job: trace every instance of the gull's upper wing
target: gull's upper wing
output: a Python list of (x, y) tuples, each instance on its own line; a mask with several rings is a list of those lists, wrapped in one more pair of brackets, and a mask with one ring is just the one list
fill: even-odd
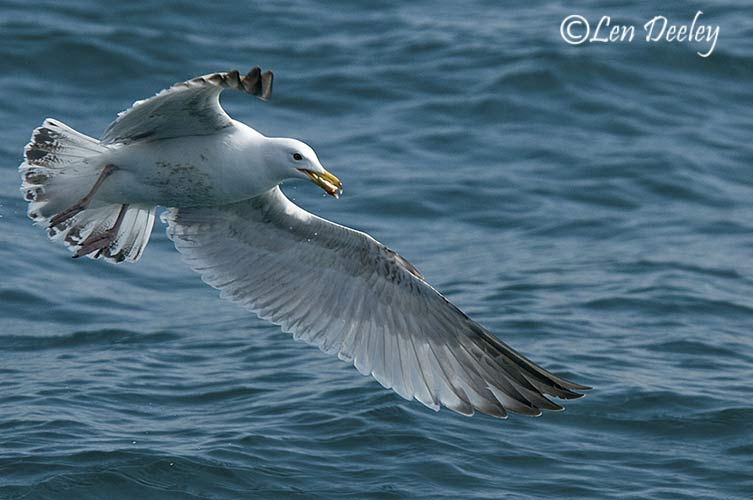
[(423, 280), (419, 272), (404, 259), (368, 235), (325, 220), (300, 209), (275, 188), (264, 195), (238, 203), (212, 208), (172, 209), (164, 216), (169, 225), (168, 234), (189, 265), (210, 285), (223, 291), (221, 296), (237, 302), (302, 340), (317, 345), (323, 350), (353, 363), (362, 374), (370, 375), (408, 400), (414, 398), (437, 411), (441, 404), (466, 416), (477, 411), (504, 418), (508, 411), (537, 416), (541, 409), (562, 409), (543, 395), (547, 394), (567, 399), (582, 396), (572, 391), (589, 389), (554, 376), (508, 347), (467, 316)]
[(218, 98), (224, 88), (237, 89), (266, 100), (271, 96), (273, 76), (269, 71), (262, 74), (259, 68), (255, 67), (246, 76), (241, 76), (237, 70), (200, 76), (187, 81), (175, 84), (150, 98), (135, 102), (131, 108), (120, 113), (117, 119), (108, 126), (101, 139), (104, 144), (132, 142), (141, 139), (164, 139), (174, 137), (211, 134), (221, 129), (232, 125), (232, 121), (222, 108)]

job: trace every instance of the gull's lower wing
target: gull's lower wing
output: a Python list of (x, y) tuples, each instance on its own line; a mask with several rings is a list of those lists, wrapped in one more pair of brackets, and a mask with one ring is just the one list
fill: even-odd
[(407, 399), (414, 398), (436, 411), (442, 405), (467, 416), (477, 411), (504, 418), (508, 411), (538, 416), (542, 409), (562, 409), (544, 395), (568, 399), (582, 396), (575, 391), (589, 389), (556, 377), (508, 347), (467, 316), (424, 281), (412, 265), (368, 235), (324, 220), (300, 209), (275, 188), (262, 196), (238, 203), (212, 208), (171, 209), (165, 216), (169, 235), (186, 261), (210, 285), (221, 290), (223, 296), (242, 305), (300, 339), (351, 362), (363, 375), (369, 375)]
[(200, 76), (184, 82), (177, 83), (150, 98), (135, 102), (131, 108), (120, 113), (117, 119), (108, 126), (101, 139), (104, 144), (133, 142), (139, 140), (151, 140), (196, 135), (207, 135), (232, 125), (232, 120), (220, 105), (219, 96), (223, 89), (228, 88), (243, 91), (264, 100), (271, 96), (273, 76), (269, 71), (263, 73), (257, 66), (243, 77), (236, 70)]

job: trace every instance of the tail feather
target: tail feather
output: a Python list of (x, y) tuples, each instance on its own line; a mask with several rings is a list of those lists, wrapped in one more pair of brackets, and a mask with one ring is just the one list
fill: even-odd
[(155, 218), (155, 208), (147, 205), (135, 205), (131, 204), (128, 208), (115, 240), (111, 246), (101, 255), (118, 262), (124, 260), (135, 262), (139, 259), (150, 237)]
[[(110, 149), (95, 139), (82, 134), (56, 120), (48, 119), (32, 133), (31, 141), (25, 148), (24, 161), (19, 167), (22, 179), (21, 189), (29, 202), (28, 216), (39, 225), (48, 226), (51, 218), (72, 206), (88, 193), (105, 165), (99, 158)], [(88, 255), (93, 258), (102, 257), (111, 262), (132, 261), (138, 260), (149, 240), (154, 221), (154, 206), (130, 204), (112, 244), (100, 251)], [(90, 206), (64, 222), (48, 229), (49, 238), (61, 242), (74, 252), (81, 248), (80, 244), (92, 235), (99, 235), (111, 228), (115, 221), (122, 205), (118, 204), (106, 204), (95, 199)]]

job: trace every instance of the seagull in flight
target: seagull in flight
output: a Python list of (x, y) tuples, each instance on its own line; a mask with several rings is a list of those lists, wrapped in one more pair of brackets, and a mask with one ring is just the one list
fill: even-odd
[(294, 205), (279, 189), (280, 182), (298, 178), (309, 180), (335, 198), (343, 192), (340, 180), (324, 168), (313, 149), (297, 139), (268, 137), (227, 115), (218, 98), (224, 89), (238, 90), (267, 101), (272, 94), (273, 75), (256, 67), (244, 76), (235, 70), (201, 76), (174, 85), (120, 113), (97, 140), (50, 118), (34, 131), (19, 169), (29, 217), (78, 257), (100, 258), (114, 263), (138, 261), (149, 240), (157, 206), (169, 207), (163, 216), (168, 235), (187, 264), (224, 297), (280, 326), (282, 330), (354, 365), (361, 374), (369, 375), (407, 400), (415, 399), (436, 411), (443, 406), (467, 416), (479, 412), (503, 419), (511, 412), (532, 416), (564, 408), (546, 396), (572, 400), (590, 388), (558, 377), (521, 355), (466, 315), (430, 285), (414, 265), (367, 234), (318, 217)]

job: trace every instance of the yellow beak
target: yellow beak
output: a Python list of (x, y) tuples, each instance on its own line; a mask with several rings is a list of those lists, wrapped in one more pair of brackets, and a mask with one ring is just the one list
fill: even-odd
[(342, 184), (337, 177), (325, 170), (321, 173), (306, 169), (297, 169), (307, 175), (311, 180), (325, 191), (329, 195), (338, 198), (343, 189)]

